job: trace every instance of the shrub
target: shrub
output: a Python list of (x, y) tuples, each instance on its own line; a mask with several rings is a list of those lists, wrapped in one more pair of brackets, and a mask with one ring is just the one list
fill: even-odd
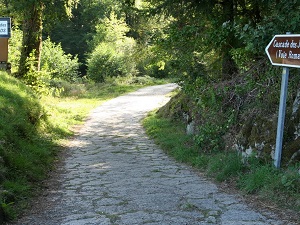
[(26, 66), (28, 67), (28, 71), (22, 78), (23, 82), (32, 89), (35, 93), (39, 95), (42, 94), (48, 94), (49, 92), (49, 84), (45, 81), (51, 79), (50, 73), (49, 73), (45, 71), (37, 71), (35, 65), (35, 61), (34, 52), (30, 54), (26, 61)]
[(111, 76), (122, 76), (124, 72), (122, 69), (122, 64), (121, 60), (117, 55), (116, 57), (115, 51), (112, 46), (106, 43), (102, 43), (91, 53), (89, 58), (87, 62), (88, 62), (88, 65), (87, 76), (96, 82), (104, 82), (105, 78)]
[(97, 33), (91, 43), (93, 50), (89, 55), (87, 62), (88, 69), (87, 70), (87, 76), (96, 82), (104, 82), (106, 78), (111, 77), (134, 75), (136, 74), (136, 65), (132, 57), (134, 50), (136, 44), (134, 39), (126, 36), (126, 34), (129, 30), (125, 22), (124, 18), (117, 19), (113, 13), (110, 17), (105, 19), (96, 27)]
[[(97, 46), (95, 50), (91, 53), (88, 59), (88, 65), (87, 76), (96, 82), (104, 82), (106, 78), (111, 77), (123, 76), (134, 75), (136, 74), (135, 65), (130, 59), (130, 53), (127, 49), (128, 46), (123, 48), (124, 52), (120, 51), (118, 52), (115, 46), (109, 43), (105, 43), (103, 42)], [(130, 40), (123, 45), (130, 45), (132, 44)]]
[(18, 71), (19, 64), (19, 60), (21, 55), (22, 37), (23, 39), (22, 31), (17, 28), (13, 28), (13, 34), (9, 40), (9, 53), (8, 57), (9, 57), (8, 61), (11, 63), (12, 67), (12, 73), (14, 73)]
[(51, 42), (50, 38), (47, 38), (47, 39), (43, 41), (43, 46), (41, 58), (41, 70), (49, 73), (51, 77), (51, 79), (56, 78), (72, 81), (76, 79), (79, 75), (79, 68), (80, 64), (78, 61), (77, 55), (73, 57), (71, 54), (66, 54), (63, 50), (61, 44), (56, 44), (52, 42)]

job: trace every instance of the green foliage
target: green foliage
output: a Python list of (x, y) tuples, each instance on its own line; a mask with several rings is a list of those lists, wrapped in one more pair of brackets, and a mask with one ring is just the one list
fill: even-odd
[[(65, 54), (62, 49), (60, 44), (57, 45), (51, 42), (49, 38), (44, 41), (42, 58), (41, 63), (41, 70), (37, 72), (36, 63), (37, 63), (34, 51), (30, 54), (26, 61), (26, 67), (28, 72), (22, 77), (22, 81), (27, 85), (32, 88), (33, 91), (39, 95), (42, 94), (53, 94), (57, 96), (63, 91), (63, 87), (62, 87), (56, 83), (62, 82), (64, 83), (77, 81), (79, 79), (78, 68), (79, 70), (79, 65), (77, 57), (73, 57), (69, 54)], [(11, 55), (15, 56), (19, 54), (17, 47), (17, 43), (11, 51)], [(14, 72), (16, 72), (18, 68), (14, 67)], [(14, 62), (18, 63), (17, 62), (16, 57)]]
[(240, 189), (244, 192), (248, 194), (258, 194), (261, 198), (273, 201), (282, 207), (286, 207), (291, 208), (296, 211), (299, 211), (300, 209), (298, 200), (300, 196), (300, 188), (299, 190), (300, 181), (299, 166), (294, 166), (281, 171), (277, 169), (272, 165), (263, 162), (259, 162), (256, 158), (251, 158), (248, 162), (244, 167), (243, 173), (239, 173), (237, 177), (237, 184)]
[(88, 69), (87, 73), (88, 77), (97, 82), (104, 82), (106, 77), (124, 75), (123, 72), (122, 67), (122, 63), (118, 57), (114, 54), (114, 48), (110, 46), (107, 44), (103, 43), (98, 46), (90, 55), (90, 56), (88, 60)]
[[(187, 26), (181, 24), (182, 21), (176, 21), (172, 23), (167, 20), (166, 27), (162, 30), (157, 31), (151, 36), (154, 36), (153, 41), (156, 45), (156, 46), (152, 48), (153, 61), (152, 66), (157, 69), (157, 66), (160, 61), (163, 61), (166, 66), (166, 70), (168, 74), (172, 74), (173, 76), (177, 76), (183, 79), (195, 78), (196, 77), (201, 76), (203, 69), (202, 64), (202, 60), (200, 57), (200, 53), (203, 49), (202, 39), (199, 35), (202, 26), (190, 25), (185, 25)], [(195, 23), (199, 24), (197, 20), (190, 23), (196, 22)], [(160, 70), (160, 72), (164, 72), (164, 70)], [(153, 73), (158, 72), (154, 70)]]
[(275, 168), (270, 166), (271, 165), (264, 165), (256, 168), (252, 168), (252, 171), (247, 174), (244, 174), (241, 178), (239, 182), (240, 187), (245, 191), (248, 193), (254, 193), (262, 189), (265, 185), (275, 181), (276, 180), (278, 180), (278, 173)]
[(12, 220), (16, 218), (16, 213), (13, 208), (13, 203), (6, 204), (5, 202), (1, 202), (0, 209), (1, 207), (1, 213), (3, 216), (3, 220), (6, 221)]
[[(281, 175), (281, 189), (283, 189), (287, 190), (292, 193), (300, 193), (300, 177), (299, 170), (297, 170), (297, 164), (296, 166), (289, 168)], [(299, 163), (298, 164), (299, 166)]]
[(52, 41), (56, 43), (61, 43), (62, 47), (65, 52), (74, 56), (78, 54), (78, 59), (81, 64), (80, 68), (80, 72), (82, 75), (86, 75), (86, 59), (87, 53), (93, 51), (95, 46), (91, 47), (90, 45), (96, 32), (96, 25), (103, 19), (109, 16), (112, 11), (119, 15), (120, 8), (121, 2), (116, 0), (80, 0), (75, 7), (72, 8), (72, 16), (69, 18), (65, 18), (61, 19), (57, 22), (53, 23), (53, 20), (45, 20), (45, 26), (44, 33), (49, 36), (50, 36)]
[(192, 157), (191, 165), (194, 167), (204, 171), (208, 167), (210, 159), (211, 159), (211, 155), (201, 154), (199, 154), (199, 155), (193, 158)]
[(33, 91), (39, 95), (39, 94), (43, 94), (48, 93), (48, 88), (49, 86), (46, 80), (50, 80), (50, 78), (51, 78), (49, 73), (45, 71), (37, 71), (36, 68), (36, 59), (34, 55), (34, 51), (32, 54), (30, 54), (26, 61), (27, 72), (22, 78), (23, 82), (27, 85), (32, 88)]
[[(7, 16), (13, 17), (14, 19), (13, 23), (17, 25), (22, 24), (22, 28), (23, 34), (21, 52), (19, 63), (18, 74), (19, 77), (23, 77), (28, 71), (27, 62), (27, 58), (34, 57), (36, 62), (35, 66), (37, 70), (39, 70), (40, 60), (40, 53), (42, 38), (43, 21), (46, 18), (52, 21), (53, 23), (59, 19), (57, 18), (70, 16), (70, 9), (76, 5), (79, 0), (74, 0), (52, 1), (46, 0), (24, 1), (19, 0), (11, 1), (5, 1), (1, 0), (0, 4), (5, 4)], [(34, 51), (34, 55), (29, 55), (33, 53)]]
[(288, 31), (295, 33), (299, 30), (299, 23), (300, 19), (298, 11), (300, 6), (298, 1), (293, 1), (287, 5), (285, 1), (260, 1), (254, 0), (240, 1), (226, 0), (223, 5), (218, 1), (209, 1), (205, 0), (195, 1), (188, 0), (184, 1), (172, 1), (168, 0), (162, 1), (148, 1), (148, 6), (166, 21), (166, 26), (161, 29), (157, 29), (149, 35), (155, 42), (155, 52), (161, 55), (169, 55), (164, 61), (167, 65), (169, 61), (175, 61), (176, 65), (172, 67), (169, 73), (173, 74), (177, 73), (184, 81), (188, 77), (198, 77), (202, 75), (197, 66), (201, 63), (204, 67), (207, 75), (216, 80), (222, 80), (231, 78), (254, 67), (264, 70), (265, 65), (261, 66), (261, 59), (266, 59), (266, 55), (263, 50), (274, 34), (283, 34)]
[(107, 77), (112, 77), (132, 75), (136, 74), (135, 64), (132, 60), (133, 49), (135, 45), (135, 41), (131, 38), (126, 37), (126, 32), (128, 29), (123, 19), (125, 18), (117, 19), (115, 14), (111, 14), (110, 18), (106, 18), (97, 28), (97, 35), (94, 37), (93, 46), (96, 46), (92, 53), (89, 56), (88, 61), (88, 67), (87, 76), (93, 80), (97, 82), (104, 82)]
[(299, 29), (299, 25), (300, 17), (297, 11), (299, 10), (300, 6), (299, 1), (292, 1), (288, 3), (281, 1), (265, 1), (260, 7), (260, 9), (262, 16), (260, 20), (255, 23), (249, 20), (245, 23), (240, 23), (236, 24), (236, 29), (239, 35), (238, 37), (245, 43), (245, 52), (251, 53), (253, 57), (253, 55), (263, 54), (265, 47), (271, 38), (275, 34), (284, 34), (288, 32), (296, 33)]
[(109, 17), (104, 18), (98, 25), (96, 25), (96, 33), (91, 44), (91, 48), (95, 48), (99, 43), (103, 42), (110, 43), (113, 45), (117, 45), (121, 44), (122, 46), (122, 42), (126, 39), (127, 39), (126, 35), (129, 30), (129, 28), (125, 22), (125, 18), (121, 17), (122, 18), (118, 18), (116, 14), (112, 12)]
[(217, 153), (219, 154), (212, 155), (208, 163), (208, 169), (207, 167), (208, 174), (216, 178), (217, 181), (221, 182), (237, 176), (239, 174), (244, 170), (245, 166), (243, 165), (241, 157), (236, 153)]
[[(162, 146), (170, 155), (179, 161), (189, 163), (192, 158), (197, 157), (198, 153), (196, 148), (188, 148), (189, 144), (191, 140), (191, 137), (185, 136), (184, 133), (185, 131), (181, 125), (171, 123), (169, 119), (160, 118), (156, 117), (155, 113), (151, 113), (148, 117), (143, 120), (143, 123), (146, 129), (147, 134), (154, 138), (155, 142)], [(169, 131), (172, 130), (172, 132)]]
[(47, 39), (43, 41), (43, 48), (41, 58), (41, 70), (46, 72), (50, 74), (50, 79), (63, 79), (69, 81), (74, 81), (79, 76), (78, 72), (80, 64), (79, 65), (77, 56), (73, 57), (73, 56), (64, 52), (61, 46), (61, 44), (56, 44), (52, 42), (51, 41), (49, 37)]
[(195, 141), (198, 145), (201, 150), (201, 151), (212, 152), (216, 152), (221, 150), (224, 149), (224, 143), (222, 139), (222, 135), (224, 135), (224, 131), (223, 131), (222, 127), (212, 123), (207, 122), (207, 123), (200, 127), (199, 128), (199, 134), (194, 137)]
[(22, 45), (22, 41), (23, 35), (21, 30), (17, 28), (14, 28), (12, 31), (12, 35), (10, 39), (9, 40), (9, 51), (8, 60), (12, 65), (12, 73), (16, 73), (18, 71), (19, 67), (19, 62), (21, 54), (21, 52), (20, 50)]
[(193, 138), (195, 142), (203, 152), (219, 152), (224, 150), (226, 143), (223, 137), (226, 133), (236, 123), (236, 111), (234, 102), (227, 103), (227, 99), (229, 95), (232, 95), (231, 90), (226, 84), (218, 83), (209, 80), (204, 76), (193, 78), (191, 77), (184, 80), (183, 91), (189, 100), (194, 103), (195, 107), (187, 110), (189, 114), (193, 116), (193, 120), (200, 124), (196, 129), (197, 131)]

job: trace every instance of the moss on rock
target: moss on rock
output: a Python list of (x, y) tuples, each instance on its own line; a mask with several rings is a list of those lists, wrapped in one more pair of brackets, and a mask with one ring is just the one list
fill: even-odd
[(158, 115), (162, 117), (171, 119), (172, 120), (184, 120), (185, 118), (184, 114), (185, 115), (187, 115), (191, 116), (194, 106), (190, 98), (181, 91), (176, 95), (164, 106), (158, 110)]
[(274, 149), (275, 144), (276, 140), (276, 121), (274, 117), (269, 117), (260, 115), (256, 115), (249, 118), (245, 122), (242, 128), (237, 136), (237, 142), (243, 147), (240, 147), (240, 151), (245, 151), (250, 148), (252, 149), (253, 153), (258, 156), (263, 157), (270, 158)]

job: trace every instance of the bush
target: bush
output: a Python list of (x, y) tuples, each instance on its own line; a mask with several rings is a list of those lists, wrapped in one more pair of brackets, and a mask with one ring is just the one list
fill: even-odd
[(87, 76), (96, 82), (104, 82), (106, 78), (111, 77), (134, 75), (137, 73), (136, 69), (136, 65), (133, 59), (132, 55), (136, 44), (134, 39), (126, 36), (126, 34), (129, 30), (125, 22), (124, 17), (119, 19), (112, 13), (111, 17), (105, 19), (96, 27), (97, 33), (91, 43), (93, 50), (89, 55), (87, 62), (88, 69), (87, 70)]
[[(61, 44), (56, 44), (51, 42), (50, 38), (43, 41), (41, 57), (41, 70), (49, 74), (51, 79), (56, 78), (72, 81), (78, 77), (79, 77), (79, 68), (80, 64), (76, 55), (74, 58), (71, 54), (66, 54), (62, 48)], [(13, 73), (18, 71), (19, 61), (21, 53), (20, 49), (22, 45), (22, 33), (19, 29), (15, 29), (9, 43), (9, 60), (12, 65), (12, 71)]]
[(89, 58), (87, 62), (88, 62), (88, 65), (87, 76), (96, 82), (104, 82), (106, 77), (113, 76), (123, 76), (124, 72), (122, 68), (122, 60), (117, 55), (116, 57), (115, 51), (111, 45), (104, 43), (102, 43), (91, 53)]
[(49, 83), (46, 82), (46, 81), (51, 79), (50, 73), (49, 73), (45, 71), (37, 71), (35, 65), (35, 61), (34, 52), (30, 54), (26, 61), (26, 65), (28, 69), (28, 72), (22, 77), (22, 81), (33, 90), (36, 94), (40, 95), (41, 94), (48, 94), (49, 92)]
[(12, 66), (12, 73), (18, 72), (19, 62), (21, 54), (22, 40), (23, 36), (22, 31), (17, 28), (13, 28), (13, 34), (9, 40), (9, 59), (8, 59)]
[(61, 44), (56, 44), (52, 42), (51, 42), (50, 38), (47, 38), (47, 39), (43, 41), (43, 46), (41, 58), (41, 70), (49, 73), (51, 77), (51, 79), (55, 78), (62, 79), (70, 81), (72, 81), (79, 77), (79, 68), (80, 64), (78, 61), (77, 55), (73, 57), (71, 54), (66, 54), (63, 50)]
[[(110, 77), (125, 76), (134, 75), (136, 74), (135, 65), (130, 59), (130, 52), (126, 50), (128, 48), (124, 48), (124, 52), (118, 52), (115, 46), (109, 43), (105, 43), (103, 42), (97, 46), (95, 50), (91, 53), (88, 59), (88, 65), (87, 76), (96, 82), (104, 82), (106, 78)], [(130, 40), (123, 45), (131, 45)]]
[(34, 52), (30, 54), (26, 61), (26, 65), (29, 71), (21, 78), (27, 86), (31, 87), (33, 91), (39, 95), (42, 94), (53, 94), (57, 96), (62, 92), (62, 88), (58, 88), (55, 83), (61, 81), (65, 83), (74, 82), (79, 79), (79, 72), (78, 74), (79, 65), (77, 57), (72, 58), (70, 54), (65, 54), (60, 44), (57, 45), (51, 42), (49, 38), (43, 42), (43, 48), (41, 60), (41, 70), (37, 71), (36, 67), (36, 63), (34, 55)]

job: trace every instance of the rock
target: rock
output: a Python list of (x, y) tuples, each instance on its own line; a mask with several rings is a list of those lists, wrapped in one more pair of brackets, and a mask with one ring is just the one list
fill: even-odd
[(191, 122), (187, 124), (186, 131), (187, 134), (190, 135), (194, 135), (196, 132), (196, 125), (195, 121), (191, 121)]
[(276, 117), (272, 116), (267, 117), (267, 116), (254, 115), (246, 120), (244, 124), (237, 136), (235, 146), (234, 144), (236, 150), (241, 153), (244, 159), (250, 156), (262, 157), (266, 157), (271, 160), (270, 156), (273, 149), (273, 147), (276, 142)]

